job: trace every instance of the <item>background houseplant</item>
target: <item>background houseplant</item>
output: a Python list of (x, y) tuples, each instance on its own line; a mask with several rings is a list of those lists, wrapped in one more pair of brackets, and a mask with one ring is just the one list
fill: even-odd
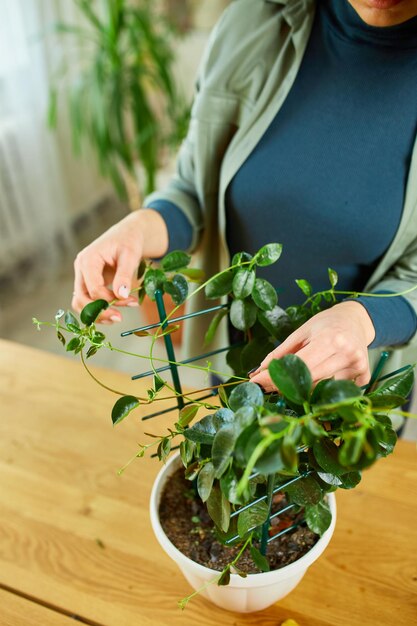
[[(216, 540), (238, 550), (215, 578), (219, 585), (227, 585), (232, 572), (246, 576), (239, 561), (247, 548), (254, 570), (265, 571), (270, 567), (263, 554), (268, 535), (273, 490), (280, 486), (297, 515), (302, 508), (307, 525), (318, 535), (325, 533), (332, 521), (325, 495), (338, 488), (351, 489), (360, 482), (361, 471), (392, 452), (397, 438), (387, 413), (404, 403), (413, 385), (413, 370), (410, 366), (375, 389), (370, 384), (364, 391), (350, 381), (323, 380), (313, 388), (310, 372), (298, 356), (288, 355), (271, 363), (269, 369), (271, 377), (280, 392), (264, 395), (258, 386), (247, 381), (244, 370), (259, 363), (277, 338), (282, 339), (318, 311), (323, 304), (332, 305), (343, 292), (336, 291), (337, 274), (329, 269), (330, 288), (315, 295), (306, 280), (296, 281), (307, 298), (302, 305), (284, 310), (278, 308), (276, 292), (270, 284), (256, 275), (257, 269), (275, 262), (281, 254), (280, 244), (268, 244), (252, 256), (244, 252), (234, 256), (231, 267), (211, 278), (197, 289), (204, 289), (208, 298), (230, 295), (230, 304), (215, 315), (205, 340), (210, 340), (225, 312), (229, 311), (231, 323), (243, 333), (243, 344), (229, 352), (228, 361), (235, 364), (235, 375), (218, 389), (223, 408), (204, 402), (193, 402), (191, 393), (183, 397), (189, 401), (166, 434), (154, 437), (152, 443), (141, 445), (134, 458), (143, 456), (148, 449), (154, 446), (160, 459), (165, 461), (176, 438), (180, 440), (180, 453), (186, 478), (196, 482), (196, 491), (214, 523)], [(143, 278), (139, 291), (139, 300), (146, 295), (154, 299), (157, 289), (170, 294), (178, 306), (188, 297), (188, 278), (200, 279), (200, 271), (189, 268), (190, 256), (178, 250), (166, 256), (158, 269), (144, 262), (139, 270)], [(70, 312), (57, 314), (55, 326), (60, 340), (65, 344), (63, 330), (74, 334), (66, 349), (81, 354), (83, 363), (103, 346), (111, 347), (93, 323), (108, 303), (102, 300), (87, 305), (81, 314), (81, 324)], [(120, 395), (112, 411), (113, 424), (119, 424), (137, 405), (158, 402), (163, 388), (171, 388), (154, 369), (154, 384), (144, 398)], [(255, 499), (261, 498), (255, 506), (235, 514), (237, 508)], [(202, 406), (211, 412), (197, 421), (195, 416)], [(175, 330), (175, 327), (156, 330), (155, 338)], [(208, 365), (205, 371), (214, 373)]]
[(118, 194), (123, 198), (127, 197), (127, 179), (136, 180), (138, 161), (143, 166), (145, 173), (144, 192), (148, 193), (154, 189), (156, 173), (163, 148), (178, 143), (184, 134), (188, 117), (188, 109), (173, 77), (173, 30), (150, 0), (106, 0), (100, 3), (88, 0), (74, 0), (84, 20), (83, 26), (58, 22), (54, 28), (55, 33), (69, 37), (81, 52), (82, 62), (74, 66), (68, 58), (62, 66), (57, 67), (57, 78), (50, 95), (49, 122), (52, 127), (56, 126), (58, 110), (58, 95), (61, 90), (68, 104), (74, 149), (79, 152), (84, 142), (92, 147), (103, 175), (110, 178)]

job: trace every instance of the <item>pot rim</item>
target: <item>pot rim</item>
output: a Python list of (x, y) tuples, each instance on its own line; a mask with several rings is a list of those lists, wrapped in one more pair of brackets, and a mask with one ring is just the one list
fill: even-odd
[[(161, 546), (174, 558), (195, 571), (207, 577), (213, 577), (220, 574), (219, 570), (212, 569), (198, 563), (181, 552), (170, 540), (163, 529), (159, 519), (159, 509), (160, 495), (165, 484), (170, 475), (180, 466), (180, 454), (172, 455), (159, 472), (155, 480), (150, 497), (150, 514), (153, 530)], [(296, 575), (301, 570), (306, 570), (321, 554), (327, 546), (334, 532), (336, 520), (336, 495), (332, 492), (327, 494), (332, 517), (330, 526), (307, 553), (292, 563), (281, 568), (265, 572), (248, 574), (244, 579), (237, 574), (232, 573), (230, 583), (234, 586), (245, 586), (250, 579), (252, 586), (255, 582), (263, 585), (277, 579), (286, 578)]]

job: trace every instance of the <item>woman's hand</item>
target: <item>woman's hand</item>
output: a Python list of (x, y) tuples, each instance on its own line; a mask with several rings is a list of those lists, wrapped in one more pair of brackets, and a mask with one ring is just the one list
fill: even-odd
[[(159, 213), (151, 209), (141, 209), (130, 214), (112, 227), (80, 252), (77, 256), (74, 263), (75, 276), (72, 306), (75, 311), (81, 311), (84, 306), (90, 302), (99, 299), (103, 299), (109, 302), (117, 298), (116, 306), (137, 306), (137, 298), (129, 295), (135, 280), (135, 275), (139, 264), (142, 257), (159, 257), (164, 255), (168, 248), (168, 234), (165, 222)], [(121, 320), (121, 313), (115, 308), (109, 308), (100, 315), (99, 322), (110, 324)]]
[(290, 335), (286, 340), (265, 357), (258, 369), (250, 375), (251, 382), (259, 384), (268, 392), (276, 389), (271, 380), (267, 370), (269, 364), (273, 359), (282, 357), (287, 354), (295, 354), (303, 360), (311, 371), (314, 383), (326, 378), (345, 379), (353, 380), (360, 386), (366, 384), (370, 378), (370, 374), (367, 350), (368, 345), (373, 341), (375, 334), (373, 324), (366, 310), (359, 302), (347, 301), (338, 304), (327, 310), (318, 313)]

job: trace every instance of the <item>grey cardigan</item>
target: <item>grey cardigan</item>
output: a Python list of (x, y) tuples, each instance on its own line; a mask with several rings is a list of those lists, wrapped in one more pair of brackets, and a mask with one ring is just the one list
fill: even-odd
[[(315, 8), (315, 0), (236, 0), (226, 9), (212, 33), (199, 70), (189, 130), (178, 155), (176, 174), (165, 189), (145, 198), (145, 206), (155, 199), (169, 200), (178, 206), (186, 215), (193, 227), (192, 251), (197, 251), (198, 257), (197, 265), (203, 268), (208, 276), (226, 267), (230, 262), (225, 237), (225, 191), (230, 181), (251, 152), (276, 115), (290, 90), (299, 69), (311, 31)], [(415, 141), (408, 179), (401, 222), (393, 241), (363, 289), (367, 291), (382, 289), (394, 292), (403, 292), (417, 286), (417, 143)], [(201, 351), (202, 337), (209, 320), (199, 318), (188, 331), (188, 350), (194, 354)], [(207, 304), (199, 294), (189, 302), (193, 311), (202, 308)], [(417, 289), (404, 295), (417, 312)], [(227, 345), (227, 336), (224, 328), (218, 342)], [(417, 349), (417, 335), (408, 343)]]

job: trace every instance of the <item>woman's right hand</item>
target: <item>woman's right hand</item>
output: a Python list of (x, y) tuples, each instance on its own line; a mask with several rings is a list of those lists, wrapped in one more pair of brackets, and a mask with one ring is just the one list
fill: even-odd
[(75, 276), (72, 306), (75, 311), (80, 312), (89, 302), (99, 299), (103, 299), (109, 302), (117, 298), (113, 306), (102, 312), (98, 321), (106, 324), (121, 321), (121, 313), (114, 307), (137, 306), (137, 297), (129, 295), (136, 278), (136, 272), (142, 257), (162, 257), (168, 249), (168, 234), (165, 222), (157, 211), (150, 209), (141, 209), (130, 214), (112, 227), (81, 251), (77, 256), (74, 263)]

